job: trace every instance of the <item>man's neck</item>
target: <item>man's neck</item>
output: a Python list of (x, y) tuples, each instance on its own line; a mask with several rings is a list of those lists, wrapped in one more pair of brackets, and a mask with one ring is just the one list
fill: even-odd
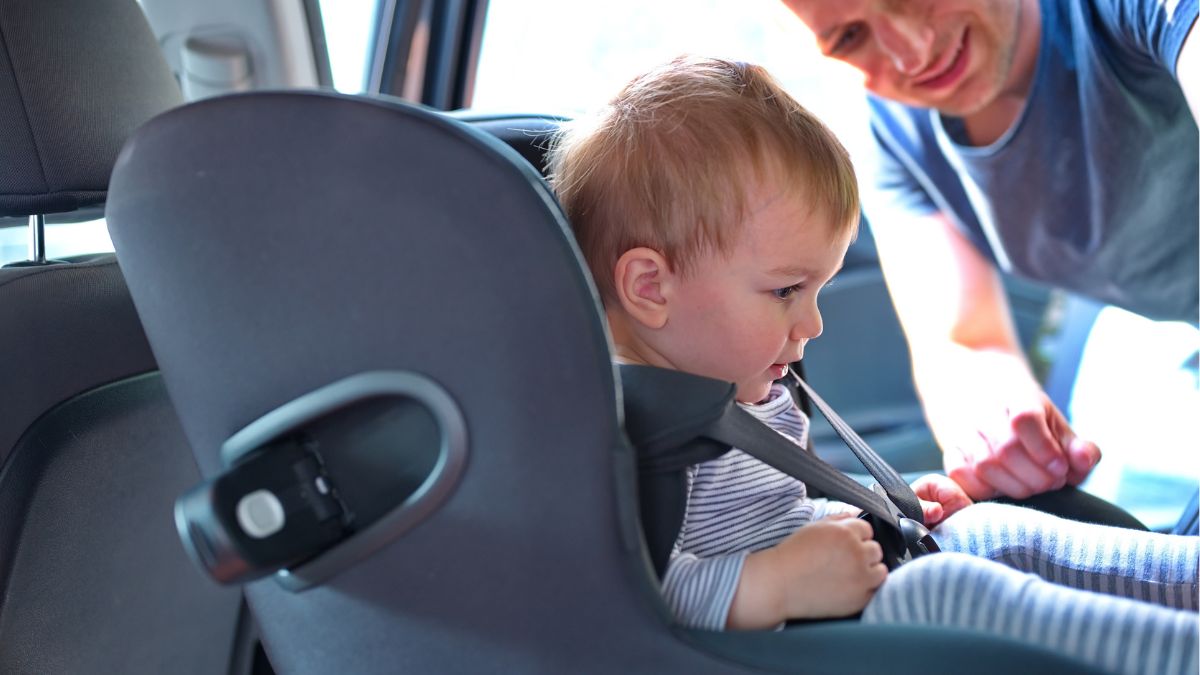
[(1008, 69), (1008, 77), (995, 100), (980, 110), (962, 118), (967, 138), (972, 145), (981, 146), (993, 144), (1014, 125), (1021, 114), (1029, 98), (1035, 76), (1041, 41), (1041, 9), (1039, 0), (1018, 0), (1017, 31), (1016, 43), (1013, 50), (1013, 62)]

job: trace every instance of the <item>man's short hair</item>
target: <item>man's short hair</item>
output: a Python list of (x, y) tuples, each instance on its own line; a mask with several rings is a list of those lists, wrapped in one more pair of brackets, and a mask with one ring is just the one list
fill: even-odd
[(549, 154), (549, 176), (605, 302), (615, 298), (612, 272), (623, 252), (642, 245), (660, 252), (677, 272), (687, 274), (702, 253), (731, 251), (747, 213), (750, 187), (771, 180), (811, 202), (811, 213), (832, 223), (840, 232), (857, 226), (860, 209), (855, 177), (848, 153), (824, 125), (783, 90), (763, 67), (725, 60), (682, 56), (633, 79), (597, 114), (566, 124), (555, 140)]

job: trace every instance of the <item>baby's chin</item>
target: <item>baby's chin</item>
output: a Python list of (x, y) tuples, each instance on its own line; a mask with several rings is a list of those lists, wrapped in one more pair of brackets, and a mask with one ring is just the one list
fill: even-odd
[(738, 383), (735, 396), (737, 401), (741, 403), (753, 405), (764, 401), (769, 395), (772, 381), (763, 381), (765, 382), (745, 383)]

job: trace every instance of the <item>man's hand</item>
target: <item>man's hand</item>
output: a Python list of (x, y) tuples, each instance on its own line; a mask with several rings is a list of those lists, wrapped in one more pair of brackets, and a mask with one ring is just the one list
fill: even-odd
[(1002, 495), (1021, 498), (1083, 480), (1100, 457), (1096, 445), (1079, 440), (1041, 389), (1025, 361), (1011, 318), (1003, 284), (993, 265), (944, 213), (898, 216), (895, 225), (874, 229), (881, 265), (911, 349), (914, 377), (930, 427), (942, 450), (946, 471), (976, 500)]
[(803, 526), (774, 547), (751, 554), (746, 559), (727, 621), (729, 629), (769, 629), (788, 619), (842, 617), (861, 611), (885, 579), (888, 571), (882, 562), (882, 549), (872, 538), (872, 528), (866, 521), (840, 513)]
[(949, 477), (938, 474), (929, 474), (913, 482), (911, 486), (921, 503), (926, 527), (931, 529), (944, 520), (973, 502), (961, 486)]
[(927, 407), (931, 425), (944, 453), (944, 465), (948, 475), (976, 500), (1004, 495), (1019, 499), (1082, 482), (1101, 457), (1096, 445), (1077, 437), (1062, 414), (1035, 382), (1018, 365), (1009, 373), (998, 372), (1004, 360), (1015, 360), (1003, 355), (983, 353), (974, 355), (964, 389), (958, 395), (943, 398), (936, 404)]

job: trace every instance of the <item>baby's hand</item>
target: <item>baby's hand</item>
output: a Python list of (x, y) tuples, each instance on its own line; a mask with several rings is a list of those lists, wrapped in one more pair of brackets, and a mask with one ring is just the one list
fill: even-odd
[(922, 477), (912, 483), (912, 488), (921, 502), (926, 527), (932, 528), (956, 512), (973, 503), (971, 499), (960, 485), (949, 477), (938, 474), (931, 474)]
[(768, 628), (786, 619), (842, 617), (861, 611), (887, 576), (879, 544), (872, 539), (872, 528), (866, 521), (839, 514), (805, 525), (774, 547), (748, 556), (728, 620), (729, 628)]

